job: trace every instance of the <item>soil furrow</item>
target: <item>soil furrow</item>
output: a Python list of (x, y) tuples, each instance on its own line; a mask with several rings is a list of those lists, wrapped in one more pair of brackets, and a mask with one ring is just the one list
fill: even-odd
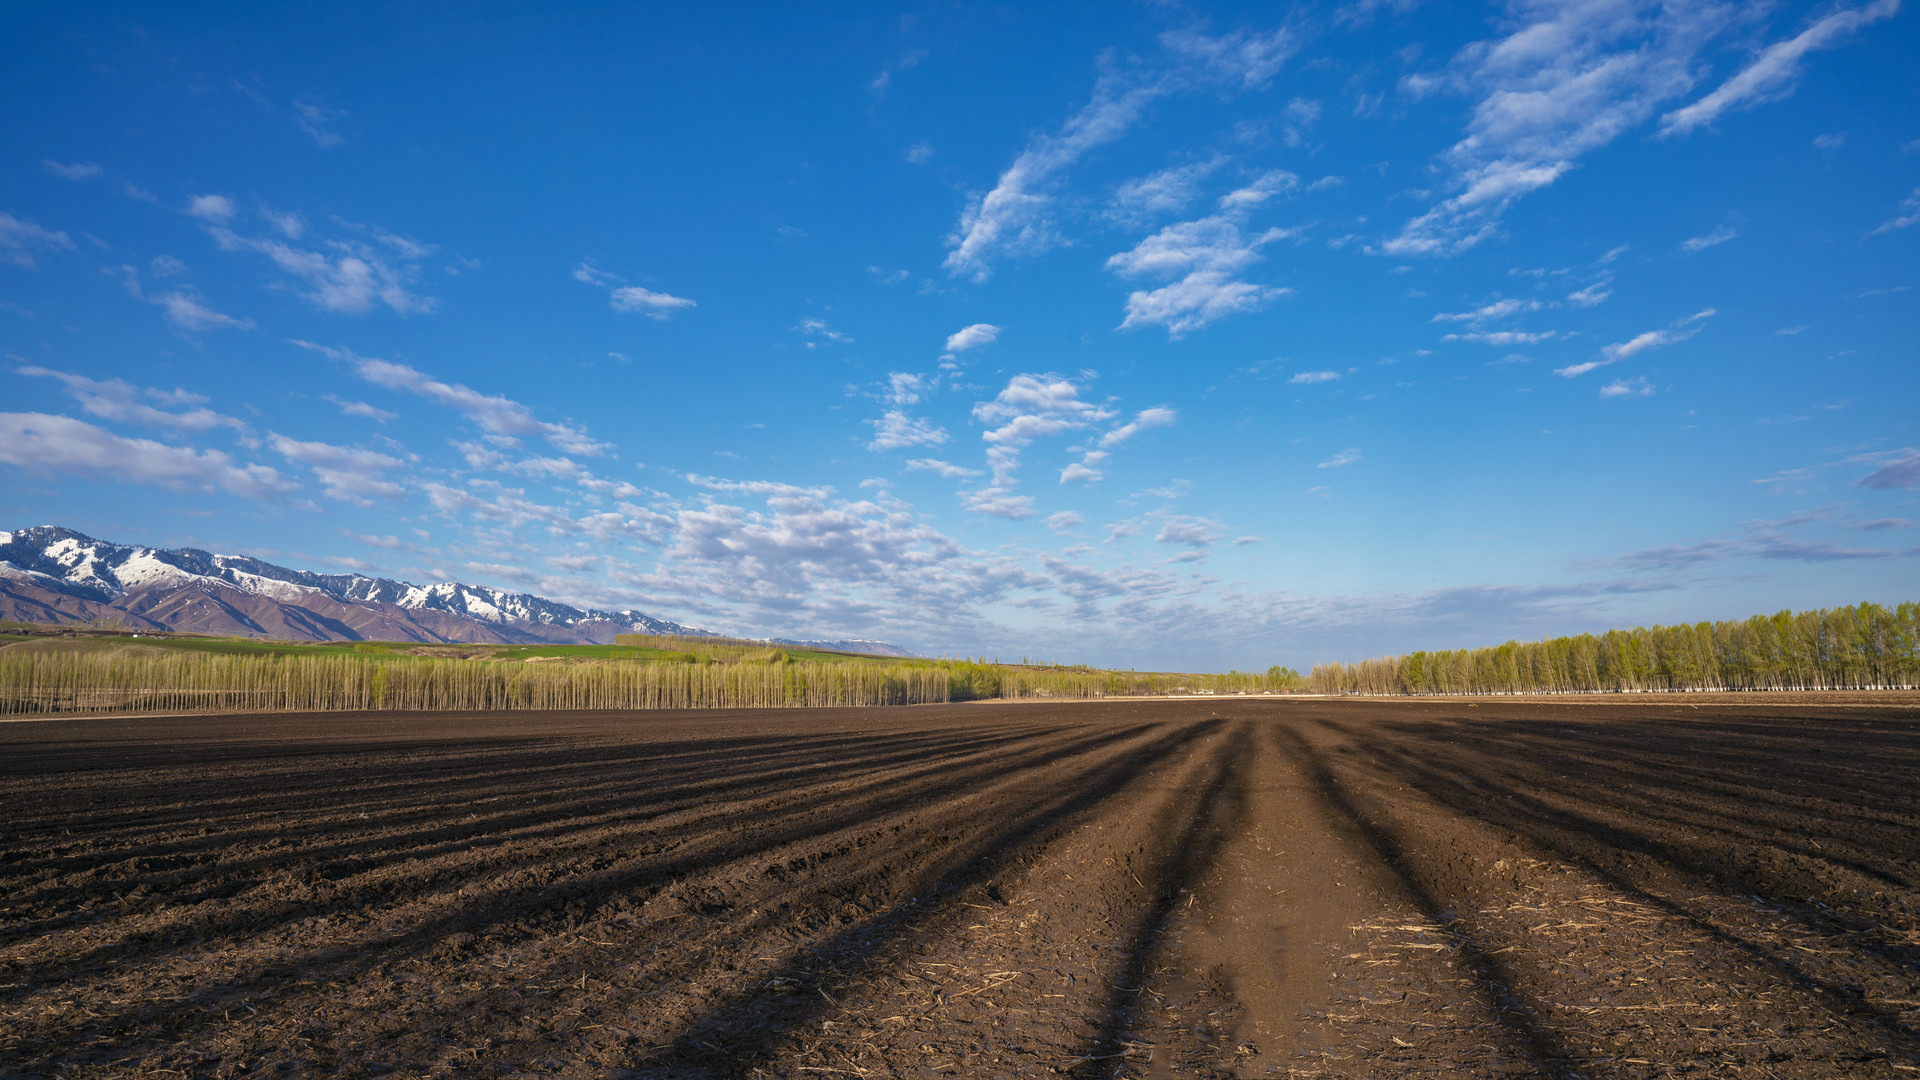
[(643, 714), (407, 714), (82, 720), (0, 726), (0, 1077), (818, 1077), (1020, 1076), (1143, 1077), (1894, 1077), (1920, 1074), (1920, 697), (1890, 694), (1510, 700), (1235, 699)]

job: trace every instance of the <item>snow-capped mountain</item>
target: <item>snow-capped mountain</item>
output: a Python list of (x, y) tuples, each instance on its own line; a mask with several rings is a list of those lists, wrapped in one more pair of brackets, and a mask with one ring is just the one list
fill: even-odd
[(711, 632), (634, 612), (581, 609), (529, 594), (450, 582), (425, 586), (353, 574), (318, 574), (293, 570), (246, 556), (219, 555), (196, 549), (160, 549), (109, 543), (61, 527), (43, 526), (0, 533), (0, 618), (36, 622), (69, 622), (99, 619), (147, 628), (316, 640), (396, 640), (466, 642), (609, 643), (617, 632), (711, 636)]

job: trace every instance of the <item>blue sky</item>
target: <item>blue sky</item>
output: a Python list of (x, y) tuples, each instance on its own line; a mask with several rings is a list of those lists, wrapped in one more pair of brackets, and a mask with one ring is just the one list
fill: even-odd
[(57, 522), (114, 540), (258, 554), (293, 566), (504, 586), (742, 633), (883, 637), (927, 650), (1170, 668), (1246, 667), (1920, 595), (1920, 317), (1920, 23), (1898, 4), (1532, 2), (1482, 8), (1361, 0), (1346, 5), (824, 6), (260, 7), (10, 8), (0, 167), (0, 511), (5, 527)]

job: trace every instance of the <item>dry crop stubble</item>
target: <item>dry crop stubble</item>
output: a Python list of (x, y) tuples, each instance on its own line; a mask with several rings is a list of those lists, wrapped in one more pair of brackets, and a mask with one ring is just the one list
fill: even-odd
[(8, 1075), (882, 1076), (1911, 1075), (1917, 1069), (1916, 818), (1907, 779), (1920, 771), (1920, 711), (1894, 698), (1871, 708), (1764, 709), (1660, 704), (1224, 701), (653, 714), (270, 716), (6, 724), (0, 766), (0, 1058)]

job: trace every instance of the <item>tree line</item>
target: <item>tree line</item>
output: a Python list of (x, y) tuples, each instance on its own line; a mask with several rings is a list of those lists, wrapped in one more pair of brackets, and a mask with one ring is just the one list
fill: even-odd
[(1470, 649), (1422, 651), (1361, 661), (1314, 665), (1306, 681), (1319, 693), (1380, 695), (1556, 693), (1615, 691), (1668, 691), (1913, 688), (1920, 685), (1920, 602), (1888, 607), (1872, 603), (1713, 622), (1635, 628)]
[(610, 710), (903, 705), (990, 699), (1075, 698), (1192, 693), (1243, 693), (1300, 688), (1305, 683), (1294, 671), (1187, 675), (1054, 667), (1026, 668), (949, 660), (797, 660), (762, 643), (741, 643), (731, 663), (682, 653), (647, 662), (611, 660), (540, 663), (408, 656), (374, 646), (343, 655), (251, 655), (133, 646), (105, 649), (0, 649), (0, 714), (225, 711), (496, 710)]

